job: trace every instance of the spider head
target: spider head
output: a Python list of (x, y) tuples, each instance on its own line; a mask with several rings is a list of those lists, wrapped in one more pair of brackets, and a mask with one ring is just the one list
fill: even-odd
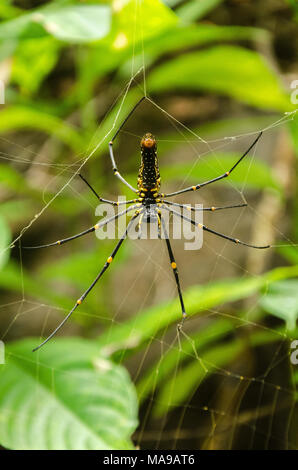
[(149, 150), (151, 149), (156, 150), (157, 145), (156, 144), (156, 140), (154, 136), (150, 133), (147, 133), (142, 137), (141, 142), (141, 149), (144, 150)]

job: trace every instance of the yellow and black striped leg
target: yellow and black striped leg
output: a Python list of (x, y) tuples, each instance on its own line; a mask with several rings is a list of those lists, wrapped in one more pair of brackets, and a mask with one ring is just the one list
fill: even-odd
[(77, 234), (73, 236), (63, 239), (57, 241), (49, 244), (36, 246), (24, 246), (21, 248), (28, 249), (34, 249), (45, 248), (53, 246), (59, 246), (64, 244), (77, 238), (81, 237), (98, 229), (102, 227), (110, 222), (114, 221), (123, 215), (136, 208), (137, 206), (138, 205), (134, 205), (121, 212), (120, 212), (114, 216), (107, 219), (103, 221), (98, 223), (84, 231)]
[(197, 223), (193, 220), (181, 214), (173, 209), (168, 207), (164, 205), (163, 208), (172, 213), (189, 222), (193, 225), (217, 236), (233, 242), (237, 244), (243, 245), (251, 248), (260, 249), (265, 249), (270, 248), (270, 245), (260, 246), (249, 244), (240, 240), (236, 238), (231, 237), (211, 229), (205, 225), (200, 223)]
[(208, 211), (212, 212), (220, 210), (228, 209), (237, 208), (247, 207), (247, 203), (243, 203), (234, 205), (221, 206), (217, 207), (215, 206), (198, 208), (192, 207), (190, 205), (171, 202), (172, 201), (163, 200), (163, 204), (164, 203), (170, 206), (175, 206), (181, 208), (185, 208), (189, 211), (194, 212)]
[(90, 184), (82, 175), (83, 174), (79, 174), (80, 177), (84, 182), (90, 189), (100, 202), (106, 203), (109, 204), (116, 206), (122, 205), (126, 205), (131, 203), (135, 203), (139, 201), (136, 199), (125, 201), (120, 201), (120, 202), (108, 200), (101, 197), (100, 197), (96, 191)]
[(163, 238), (161, 236), (161, 212), (158, 208), (157, 212), (158, 220), (158, 239), (159, 239)]
[(170, 260), (171, 265), (176, 283), (178, 293), (181, 306), (182, 314), (182, 320), (178, 327), (179, 331), (181, 329), (184, 321), (187, 315), (185, 311), (185, 309), (181, 288), (178, 273), (177, 266), (173, 253), (170, 242), (165, 223), (164, 222), (160, 213), (158, 213), (158, 217), (161, 222), (162, 227), (164, 234)]
[(73, 308), (53, 332), (38, 346), (32, 351), (34, 352), (39, 349), (49, 341), (63, 326), (67, 321), (72, 314), (83, 301), (99, 280), (108, 268), (112, 262), (124, 240), (125, 239), (130, 228), (133, 222), (139, 215), (139, 211), (137, 211), (132, 218), (128, 224), (124, 233), (111, 254), (108, 258), (102, 269), (95, 279), (89, 287), (77, 301)]
[(138, 239), (141, 239), (142, 233), (142, 223), (144, 214), (142, 213), (141, 213), (139, 221), (137, 227), (138, 235)]
[(262, 134), (262, 132), (260, 132), (255, 140), (230, 169), (230, 170), (217, 177), (199, 184), (185, 188), (181, 190), (173, 192), (174, 193), (163, 194), (162, 197), (170, 197), (187, 192), (197, 190), (203, 187), (212, 183), (228, 177), (237, 166), (244, 158), (256, 144), (260, 138)]
[(114, 175), (131, 190), (136, 193), (138, 192), (137, 189), (130, 185), (120, 173), (116, 165), (116, 164), (113, 152), (113, 141), (112, 139), (109, 143), (109, 150), (110, 156), (112, 163)]

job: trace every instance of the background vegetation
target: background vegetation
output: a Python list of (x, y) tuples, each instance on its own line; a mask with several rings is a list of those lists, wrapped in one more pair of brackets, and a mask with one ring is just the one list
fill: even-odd
[[(5, 105), (0, 105), (0, 279), (1, 295), (0, 336), (6, 345), (6, 364), (0, 366), (0, 442), (4, 448), (20, 449), (181, 448), (297, 448), (297, 414), (295, 389), (298, 379), (297, 371), (289, 360), (291, 341), (298, 337), (297, 326), (298, 306), (297, 197), (296, 189), (298, 144), (297, 118), (290, 97), (290, 83), (298, 77), (298, 9), (296, 0), (241, 1), (233, 0), (150, 0), (80, 1), (2, 0), (0, 7), (0, 78), (5, 82)], [(178, 344), (175, 327), (180, 318), (179, 305), (164, 246), (155, 241), (126, 242), (115, 263), (57, 338), (34, 356), (30, 350), (59, 323), (78, 297), (92, 282), (115, 242), (86, 236), (60, 249), (27, 252), (21, 246), (46, 243), (78, 232), (94, 223), (96, 202), (75, 174), (86, 157), (94, 152), (82, 171), (101, 195), (110, 198), (129, 193), (113, 178), (106, 148), (113, 125), (118, 125), (145, 91), (142, 69), (124, 96), (130, 77), (145, 64), (147, 93), (162, 110), (146, 100), (129, 121), (114, 146), (118, 163), (130, 182), (135, 182), (139, 161), (139, 138), (146, 130), (157, 134), (163, 187), (170, 190), (216, 176), (229, 167), (250, 144), (255, 132), (266, 129), (254, 155), (244, 161), (231, 177), (187, 200), (211, 206), (240, 202), (243, 192), (250, 206), (242, 212), (217, 212), (206, 219), (208, 226), (253, 242), (286, 246), (259, 253), (209, 236), (199, 252), (183, 251), (183, 241), (174, 242), (189, 318)], [(171, 121), (163, 110), (177, 119)]]

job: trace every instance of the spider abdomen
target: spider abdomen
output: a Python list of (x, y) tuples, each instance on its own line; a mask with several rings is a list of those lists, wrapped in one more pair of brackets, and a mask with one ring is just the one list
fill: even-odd
[(139, 170), (138, 181), (138, 187), (139, 191), (143, 191), (158, 192), (160, 187), (160, 177), (158, 165), (157, 154), (157, 148), (156, 141), (152, 134), (148, 133), (144, 135), (141, 141), (141, 165)]

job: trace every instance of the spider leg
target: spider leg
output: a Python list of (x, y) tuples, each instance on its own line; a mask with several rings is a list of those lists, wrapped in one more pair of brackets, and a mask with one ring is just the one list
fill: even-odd
[(109, 143), (109, 150), (110, 156), (112, 163), (114, 175), (128, 187), (134, 192), (137, 193), (137, 189), (132, 186), (123, 178), (118, 169), (114, 158), (113, 149), (113, 143), (112, 139)]
[(201, 188), (202, 187), (222, 179), (229, 176), (231, 173), (244, 158), (256, 144), (260, 138), (262, 134), (262, 132), (260, 132), (257, 137), (247, 150), (244, 153), (232, 167), (230, 170), (217, 177), (194, 186), (191, 186), (175, 192), (166, 194), (162, 194), (162, 197), (169, 197), (177, 195), (183, 193), (191, 191), (194, 191)]
[(28, 249), (34, 249), (45, 248), (58, 245), (59, 246), (63, 244), (90, 233), (107, 224), (117, 219), (121, 216), (136, 208), (138, 206), (136, 205), (132, 206), (131, 206), (125, 210), (99, 223), (98, 223), (84, 231), (77, 234), (73, 236), (48, 244), (37, 246), (24, 246), (21, 248)]
[(140, 218), (137, 226), (138, 234), (138, 239), (141, 239), (142, 233), (142, 223), (144, 215), (143, 211), (140, 216)]
[(163, 238), (161, 236), (161, 215), (158, 209), (157, 213), (158, 221), (158, 239), (159, 239)]
[(172, 202), (171, 201), (163, 200), (163, 203), (167, 204), (171, 206), (177, 206), (175, 207), (185, 208), (190, 211), (194, 212), (199, 211), (215, 211), (220, 210), (233, 208), (237, 208), (246, 207), (248, 203), (244, 203), (235, 205), (230, 205), (218, 207), (214, 207), (214, 206), (206, 208), (195, 208), (185, 204), (185, 205)]
[(107, 203), (115, 206), (124, 205), (124, 204), (126, 205), (132, 203), (136, 203), (137, 201), (137, 199), (130, 200), (126, 201), (120, 201), (120, 202), (108, 200), (101, 197), (100, 197), (96, 191), (84, 177), (80, 174), (79, 175), (80, 177), (91, 190), (95, 195), (100, 202)]
[(183, 219), (198, 227), (198, 228), (202, 228), (203, 230), (235, 243), (238, 244), (257, 249), (265, 249), (270, 247), (270, 245), (262, 246), (258, 246), (249, 244), (232, 237), (230, 237), (226, 235), (209, 228), (206, 226), (202, 224), (198, 224), (193, 220), (166, 206), (162, 206), (163, 208), (172, 213), (179, 216)]
[(166, 229), (166, 226), (159, 211), (156, 211), (157, 213), (158, 218), (159, 222), (159, 226), (161, 223), (164, 234), (171, 265), (173, 272), (177, 288), (179, 298), (182, 312), (182, 320), (180, 324), (178, 325), (178, 329), (182, 329), (181, 328), (185, 319), (187, 315), (185, 311), (185, 309), (181, 288), (178, 273), (177, 266), (172, 249), (169, 238), (168, 233)]
[(74, 306), (68, 314), (52, 333), (39, 345), (33, 349), (33, 353), (34, 352), (41, 348), (45, 344), (59, 331), (69, 318), (76, 309), (83, 301), (99, 280), (108, 268), (112, 262), (122, 244), (125, 239), (134, 219), (136, 219), (139, 215), (139, 211), (136, 211), (134, 215), (128, 224), (124, 233), (111, 254), (108, 258), (102, 269), (92, 283), (88, 288), (77, 301)]
[(114, 141), (121, 130), (130, 117), (134, 112), (136, 109), (143, 101), (147, 97), (143, 96), (135, 105), (126, 117), (119, 127), (109, 143), (109, 151), (110, 157), (112, 164), (114, 175), (118, 177), (123, 183), (133, 191), (136, 193), (138, 192), (137, 189), (133, 188), (122, 176), (119, 171), (116, 164), (113, 151), (113, 145)]

